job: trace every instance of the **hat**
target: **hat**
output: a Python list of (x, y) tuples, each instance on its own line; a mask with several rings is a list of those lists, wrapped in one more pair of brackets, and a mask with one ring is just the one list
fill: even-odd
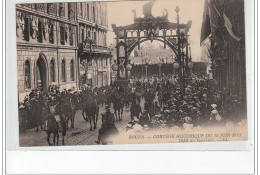
[(134, 117), (133, 121), (138, 123), (139, 121), (140, 120), (136, 117)]
[(132, 124), (128, 123), (127, 126), (127, 128), (132, 128), (134, 126)]
[(217, 110), (212, 110), (211, 113), (213, 114), (217, 114), (218, 113)]
[(213, 108), (216, 108), (218, 106), (215, 104), (211, 104), (212, 109)]
[(148, 130), (149, 128), (149, 126), (148, 125), (144, 125), (143, 128), (144, 130)]
[(192, 118), (187, 116), (183, 119), (185, 119), (185, 122), (190, 123), (192, 122)]
[(162, 123), (160, 119), (160, 123), (162, 124), (159, 124), (163, 127), (167, 126), (166, 125), (166, 122), (164, 120)]
[(24, 105), (20, 105), (19, 108), (21, 109), (25, 107)]

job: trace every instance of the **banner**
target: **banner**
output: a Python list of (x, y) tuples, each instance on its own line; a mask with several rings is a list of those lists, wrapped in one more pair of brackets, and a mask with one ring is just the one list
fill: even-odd
[(230, 35), (237, 41), (240, 41), (241, 39), (241, 37), (236, 36), (233, 31), (232, 26), (232, 24), (228, 17), (227, 17), (225, 13), (223, 13), (223, 17), (225, 21), (225, 26)]
[(210, 17), (209, 14), (209, 7), (208, 0), (205, 0), (204, 7), (203, 18), (201, 31), (201, 35), (200, 44), (203, 45), (203, 41), (207, 39), (207, 38), (211, 33)]

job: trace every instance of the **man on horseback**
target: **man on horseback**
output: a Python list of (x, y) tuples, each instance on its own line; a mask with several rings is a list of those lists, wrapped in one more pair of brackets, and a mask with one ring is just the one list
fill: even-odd
[(102, 125), (100, 130), (99, 131), (98, 140), (94, 142), (96, 142), (98, 144), (107, 144), (107, 143), (112, 141), (111, 138), (112, 137), (118, 134), (119, 132), (115, 126), (115, 119), (114, 115), (110, 112), (110, 109), (108, 105), (105, 106), (106, 112), (104, 114), (100, 114), (102, 115)]

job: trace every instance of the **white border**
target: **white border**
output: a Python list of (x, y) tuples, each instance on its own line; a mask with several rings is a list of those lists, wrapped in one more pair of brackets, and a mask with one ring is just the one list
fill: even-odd
[[(12, 65), (16, 65), (16, 59), (7, 59), (7, 72), (11, 72), (7, 74), (7, 90), (7, 116), (13, 116), (11, 117), (7, 117), (7, 138), (13, 138), (7, 140), (7, 148), (10, 150), (247, 150), (251, 149), (250, 146), (250, 141), (237, 142), (207, 143), (187, 143), (162, 144), (132, 145), (122, 145), (100, 146), (95, 145), (81, 146), (52, 147), (37, 147), (25, 148), (19, 147), (19, 134), (18, 127), (13, 127), (18, 125), (18, 117), (12, 117), (17, 115), (18, 111), (16, 100), (17, 102), (17, 86), (16, 77), (17, 67)], [(7, 46), (8, 50), (16, 50), (15, 47), (16, 39), (14, 34), (15, 32), (15, 8), (8, 8), (8, 19), (9, 23), (7, 26), (7, 31), (8, 35)], [(254, 69), (252, 69), (254, 64), (253, 59), (247, 59), (247, 93), (248, 99), (254, 99), (254, 92), (252, 88), (254, 84)], [(246, 54), (247, 58), (253, 58), (254, 49), (253, 47), (253, 40), (250, 40), (250, 38), (254, 38), (254, 29), (252, 26), (252, 21), (247, 20), (246, 27), (247, 25), (246, 35), (247, 43)], [(248, 100), (248, 116), (254, 116), (254, 106), (252, 100)], [(252, 139), (251, 135), (253, 127), (249, 127), (253, 125), (252, 117), (248, 117), (249, 128), (248, 136), (249, 140), (253, 140)], [(14, 7), (16, 2), (21, 2), (21, 0), (13, 0), (11, 1), (7, 1), (7, 7)], [(7, 52), (7, 58), (16, 58), (16, 52)], [(253, 7), (249, 0), (245, 0), (247, 4), (246, 5), (246, 9), (252, 9)], [(248, 10), (245, 12), (250, 12), (253, 14), (253, 10)], [(251, 17), (246, 19), (252, 19)], [(30, 2), (35, 2), (33, 1), (27, 1)], [(247, 13), (248, 17), (249, 13)]]
[[(254, 140), (253, 136), (254, 128), (254, 124), (253, 117), (249, 117), (249, 142), (243, 142), (216, 143), (162, 144), (138, 145), (123, 145), (101, 146), (67, 147), (57, 148), (60, 150), (74, 150), (72, 151), (27, 151), (18, 147), (18, 124), (17, 111), (16, 55), (15, 42), (15, 8), (14, 4), (22, 1), (14, 0), (9, 0), (6, 2), (8, 23), (6, 27), (7, 48), (6, 55), (6, 66), (7, 70), (6, 79), (6, 119), (7, 157), (7, 173), (68, 173), (72, 174), (79, 173), (124, 173), (167, 173), (171, 172), (178, 173), (212, 173), (216, 174), (223, 173), (228, 173), (253, 174), (253, 160), (254, 154), (253, 150)], [(254, 4), (253, 0), (245, 0), (246, 22), (246, 37), (247, 79), (248, 116), (253, 116), (255, 110), (253, 100), (255, 95), (252, 87), (257, 87), (254, 84), (254, 65), (254, 47)], [(80, 151), (77, 150), (244, 150), (242, 151), (210, 151), (206, 152), (202, 151), (158, 151), (154, 152), (148, 151)], [(50, 146), (47, 148), (31, 148), (28, 150), (50, 150)], [(53, 0), (37, 1), (38, 2), (50, 2)], [(36, 2), (31, 0), (21, 2)], [(58, 149), (53, 147), (51, 149)]]

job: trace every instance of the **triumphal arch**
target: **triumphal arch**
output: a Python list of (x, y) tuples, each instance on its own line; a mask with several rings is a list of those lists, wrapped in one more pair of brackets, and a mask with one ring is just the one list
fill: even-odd
[[(116, 82), (128, 82), (128, 71), (130, 71), (132, 67), (129, 60), (130, 54), (137, 46), (139, 50), (141, 42), (149, 41), (153, 42), (155, 40), (159, 41), (164, 43), (164, 48), (166, 48), (166, 44), (175, 53), (177, 62), (185, 64), (185, 59), (188, 64), (189, 41), (188, 43), (189, 34), (188, 33), (193, 22), (189, 20), (187, 24), (179, 24), (179, 10), (178, 6), (175, 10), (177, 13), (177, 23), (169, 22), (168, 17), (168, 12), (165, 8), (162, 16), (154, 17), (152, 14), (152, 8), (155, 2), (154, 0), (150, 1), (143, 6), (143, 18), (136, 18), (136, 10), (133, 10), (134, 16), (134, 23), (129, 25), (117, 27), (115, 24), (112, 24), (113, 31), (116, 36), (116, 51), (117, 59), (116, 63), (112, 65), (112, 69), (117, 72), (117, 78)], [(183, 38), (181, 34), (184, 34)], [(180, 67), (185, 65), (180, 65)]]

